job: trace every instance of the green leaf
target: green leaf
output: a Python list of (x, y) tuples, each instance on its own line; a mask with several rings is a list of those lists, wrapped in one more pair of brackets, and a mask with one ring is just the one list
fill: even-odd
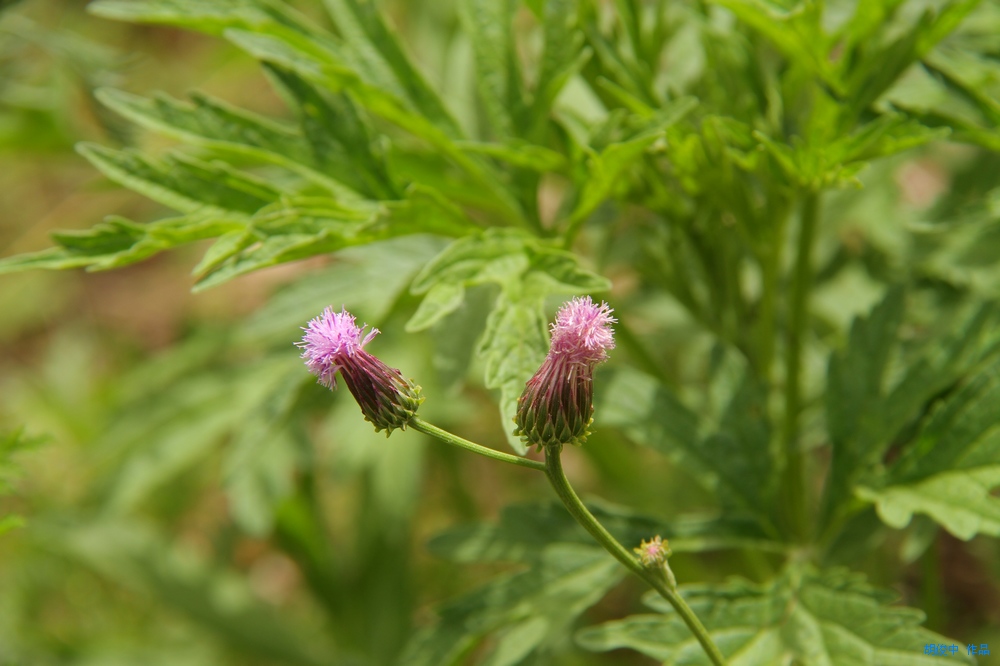
[(830, 486), (827, 491), (833, 504), (841, 502), (848, 493), (854, 476), (865, 463), (870, 464), (879, 459), (889, 445), (889, 437), (903, 424), (888, 422), (884, 408), (885, 392), (884, 385), (891, 352), (896, 346), (896, 333), (903, 318), (903, 293), (898, 289), (890, 291), (868, 317), (855, 320), (851, 330), (849, 342), (841, 352), (831, 356), (828, 373), (826, 399), (827, 425), (833, 449)]
[[(578, 0), (546, 0), (542, 16), (544, 47), (539, 66), (538, 78), (534, 88), (530, 112), (532, 125), (537, 128), (546, 121), (550, 110), (559, 93), (573, 75), (580, 70), (590, 55), (590, 50), (582, 51), (584, 37), (578, 26)], [(529, 136), (533, 136), (536, 130), (529, 130)]]
[(607, 198), (611, 195), (620, 182), (622, 173), (639, 160), (650, 146), (663, 136), (666, 129), (677, 122), (698, 104), (693, 98), (683, 98), (673, 101), (665, 108), (644, 123), (647, 128), (636, 136), (626, 141), (610, 144), (599, 154), (592, 154), (588, 164), (587, 178), (581, 187), (582, 197), (568, 219), (572, 223), (578, 223), (587, 217)]
[(813, 2), (794, 3), (794, 8), (788, 9), (778, 2), (767, 0), (713, 0), (713, 2), (728, 9), (740, 19), (775, 45), (791, 62), (805, 67), (827, 85), (836, 91), (841, 87), (840, 81), (833, 71), (828, 58), (829, 40), (821, 29), (822, 4)]
[(900, 528), (908, 525), (914, 513), (925, 513), (957, 537), (967, 540), (979, 533), (1000, 536), (1000, 500), (991, 494), (991, 490), (1000, 484), (1000, 439), (995, 416), (1000, 404), (1000, 369), (995, 365), (971, 380), (935, 410), (913, 443), (882, 478), (874, 478), (857, 490), (859, 496), (875, 504), (880, 517), (890, 526)]
[(240, 27), (264, 32), (282, 27), (292, 27), (299, 30), (303, 29), (303, 23), (288, 10), (287, 6), (265, 0), (99, 0), (88, 5), (88, 11), (104, 18), (129, 22), (165, 24), (202, 31), (218, 35), (226, 28)]
[(522, 456), (526, 450), (524, 443), (512, 433), (518, 398), (523, 391), (525, 383), (540, 366), (548, 347), (547, 323), (543, 309), (544, 301), (548, 291), (534, 281), (526, 280), (526, 284), (516, 294), (509, 294), (507, 290), (501, 292), (488, 319), (477, 351), (485, 363), (484, 382), (487, 388), (500, 390), (499, 407), (502, 425), (511, 447)]
[(350, 185), (351, 181), (332, 182), (323, 162), (317, 159), (314, 143), (306, 140), (296, 128), (232, 107), (221, 101), (199, 93), (192, 93), (192, 105), (161, 94), (149, 99), (114, 89), (100, 89), (96, 95), (104, 105), (139, 125), (182, 140), (188, 143), (218, 151), (251, 158), (281, 166), (339, 194), (347, 193), (341, 183)]
[(195, 291), (206, 289), (253, 271), (287, 262), (401, 236), (427, 233), (457, 236), (469, 231), (469, 222), (449, 205), (425, 190), (412, 189), (406, 200), (381, 204), (358, 201), (349, 204), (324, 197), (286, 198), (280, 203), (261, 210), (251, 220), (246, 236), (233, 235), (219, 240), (220, 247), (212, 249), (197, 270), (201, 276), (195, 286)]
[(847, 61), (855, 65), (845, 76), (847, 96), (851, 103), (851, 117), (857, 117), (870, 106), (897, 81), (906, 69), (926, 54), (942, 39), (954, 30), (961, 21), (979, 4), (980, 0), (953, 0), (945, 5), (938, 14), (928, 9), (913, 26), (889, 44), (870, 51), (862, 46), (862, 53)]
[(842, 162), (865, 161), (891, 155), (947, 137), (950, 133), (950, 129), (944, 127), (932, 128), (902, 114), (887, 113), (862, 126), (850, 136), (839, 140), (828, 148)]
[[(995, 305), (987, 305), (978, 311), (953, 334), (941, 340), (933, 340), (926, 351), (908, 360), (902, 372), (890, 383), (888, 373), (898, 347), (897, 330), (902, 322), (904, 299), (901, 290), (892, 290), (867, 318), (858, 319), (852, 327), (849, 345), (830, 359), (826, 400), (827, 420), (832, 446), (831, 478), (826, 492), (827, 510), (831, 511), (848, 502), (856, 485), (861, 483), (870, 488), (879, 485), (878, 464), (900, 431), (909, 423), (918, 418), (928, 402), (1000, 352), (1000, 334), (996, 333), (1000, 315)], [(892, 524), (900, 527), (901, 514), (896, 510)]]
[(521, 118), (524, 112), (524, 95), (513, 35), (513, 22), (517, 3), (513, 0), (464, 0), (462, 5), (464, 21), (472, 42), (475, 59), (478, 88), (485, 112), (495, 134), (502, 138), (514, 135), (521, 123)]
[(250, 215), (279, 198), (283, 192), (264, 181), (237, 170), (222, 162), (207, 163), (192, 157), (175, 153), (162, 159), (152, 159), (131, 151), (119, 151), (93, 144), (79, 144), (78, 151), (110, 179), (151, 199), (182, 213), (213, 213), (221, 215)]
[(745, 366), (732, 386), (716, 424), (706, 423), (678, 399), (670, 389), (651, 377), (633, 370), (617, 369), (602, 374), (595, 395), (595, 421), (598, 426), (618, 427), (631, 439), (666, 454), (693, 474), (702, 485), (721, 496), (723, 502), (757, 521), (770, 534), (775, 530), (771, 521), (775, 487), (775, 469), (763, 393)]
[(567, 167), (567, 159), (562, 155), (552, 150), (522, 141), (511, 140), (505, 143), (460, 142), (456, 145), (466, 152), (490, 156), (514, 166), (533, 170), (542, 173), (552, 171), (564, 171)]
[[(928, 655), (924, 651), (926, 645), (951, 644), (950, 640), (920, 627), (925, 615), (918, 610), (887, 605), (894, 595), (869, 587), (859, 575), (840, 570), (817, 571), (807, 570), (800, 572), (791, 571), (767, 585), (759, 586), (737, 578), (718, 586), (680, 586), (681, 593), (708, 630), (731, 666), (776, 666), (793, 662), (807, 666), (837, 666), (907, 664), (926, 666), (943, 663), (974, 663), (961, 648), (955, 656)], [(582, 646), (595, 652), (627, 647), (670, 665), (711, 663), (685, 624), (661, 598), (650, 595), (645, 600), (663, 615), (637, 615), (583, 630), (576, 636)]]
[(60, 270), (83, 267), (89, 270), (105, 270), (122, 267), (145, 259), (162, 251), (188, 243), (229, 233), (241, 234), (241, 231), (228, 232), (232, 229), (243, 229), (246, 223), (236, 218), (224, 219), (211, 214), (195, 214), (174, 218), (170, 218), (147, 224), (138, 224), (113, 215), (88, 230), (55, 232), (51, 236), (60, 246), (39, 252), (0, 259), (0, 273), (32, 269), (51, 269)]
[(399, 193), (388, 172), (388, 168), (375, 139), (363, 116), (346, 93), (325, 94), (292, 71), (271, 64), (266, 66), (272, 77), (294, 102), (309, 155), (308, 161), (319, 171), (327, 174), (368, 197), (381, 199), (398, 198)]
[(77, 559), (115, 583), (150, 597), (159, 604), (186, 618), (198, 629), (209, 632), (249, 658), (269, 658), (283, 663), (311, 666), (330, 663), (334, 656), (316, 631), (306, 633), (273, 609), (256, 600), (243, 578), (230, 571), (216, 567), (188, 552), (179, 551), (143, 524), (129, 521), (93, 521), (86, 527), (68, 529), (40, 528), (41, 536), (54, 547)]
[(324, 0), (341, 33), (360, 58), (368, 62), (368, 68), (390, 71), (414, 107), (450, 136), (460, 135), (457, 125), (448, 113), (436, 92), (431, 88), (404, 52), (396, 36), (384, 20), (373, 2), (362, 0)]
[(591, 546), (556, 543), (545, 546), (534, 555), (529, 570), (496, 579), (484, 587), (445, 604), (439, 610), (440, 619), (437, 625), (416, 632), (400, 661), (413, 666), (441, 666), (454, 663), (465, 651), (491, 633), (498, 632), (492, 649), (484, 663), (493, 664), (515, 664), (529, 654), (539, 651), (544, 654), (566, 636), (577, 616), (594, 604), (623, 576), (624, 570), (602, 550)]
[[(45, 441), (45, 437), (34, 437), (27, 435), (24, 426), (5, 432), (0, 432), (0, 495), (9, 491), (11, 481), (17, 474), (17, 468), (12, 459), (20, 453), (34, 448)], [(16, 522), (16, 518), (9, 517), (12, 527)]]
[(418, 309), (406, 324), (406, 330), (414, 332), (424, 330), (431, 327), (445, 317), (461, 307), (465, 299), (465, 287), (463, 283), (449, 282), (441, 282), (431, 287), (422, 300)]

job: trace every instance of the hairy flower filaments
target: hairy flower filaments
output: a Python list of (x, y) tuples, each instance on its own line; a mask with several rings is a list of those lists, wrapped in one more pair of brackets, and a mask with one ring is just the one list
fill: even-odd
[(515, 434), (528, 444), (541, 447), (569, 444), (581, 445), (589, 434), (588, 428), (592, 420), (592, 378), (594, 366), (607, 359), (607, 351), (615, 347), (611, 324), (618, 321), (611, 316), (612, 310), (606, 303), (596, 304), (588, 296), (574, 299), (563, 305), (551, 327), (550, 350), (540, 368), (528, 382), (518, 401)]
[(318, 382), (332, 389), (336, 387), (336, 372), (340, 372), (348, 389), (356, 399), (366, 420), (372, 423), (378, 431), (386, 429), (388, 435), (394, 428), (404, 428), (414, 416), (423, 398), (419, 396), (420, 387), (403, 378), (399, 370), (390, 367), (364, 350), (364, 346), (380, 332), (373, 328), (365, 335), (364, 326), (357, 326), (354, 316), (344, 310), (338, 314), (328, 307), (322, 314), (309, 322), (299, 346), (303, 349), (302, 356), (309, 370), (318, 377)]

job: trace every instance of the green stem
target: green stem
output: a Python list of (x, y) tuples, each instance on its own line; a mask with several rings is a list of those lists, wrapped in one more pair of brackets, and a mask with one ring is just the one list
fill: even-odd
[(407, 424), (414, 429), (434, 437), (448, 444), (465, 449), (495, 460), (542, 471), (546, 470), (545, 464), (534, 460), (497, 451), (464, 439), (424, 421), (417, 417), (413, 417)]
[(636, 557), (620, 544), (588, 510), (573, 490), (563, 470), (561, 462), (561, 449), (557, 447), (545, 447), (545, 469), (550, 482), (560, 499), (577, 522), (588, 531), (599, 544), (628, 569), (648, 583), (665, 599), (669, 602), (697, 639), (715, 666), (725, 666), (724, 658), (705, 628), (693, 611), (679, 594), (667, 584), (666, 580), (659, 577), (649, 570), (643, 567)]
[(802, 366), (803, 344), (807, 331), (809, 318), (808, 313), (812, 282), (812, 253), (818, 221), (818, 196), (810, 191), (803, 200), (796, 258), (790, 287), (791, 293), (785, 361), (786, 368), (785, 387), (785, 406), (783, 436), (786, 461), (782, 485), (783, 503), (786, 513), (786, 526), (792, 535), (804, 538), (809, 528), (806, 503), (803, 455), (799, 439), (799, 416), (802, 406)]

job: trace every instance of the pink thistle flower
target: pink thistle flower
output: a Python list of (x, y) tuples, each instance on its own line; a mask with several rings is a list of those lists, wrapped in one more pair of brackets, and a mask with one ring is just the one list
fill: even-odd
[(320, 384), (332, 389), (336, 389), (336, 373), (340, 372), (348, 389), (358, 402), (365, 418), (375, 426), (376, 431), (387, 429), (387, 436), (396, 428), (404, 428), (415, 414), (423, 398), (419, 396), (420, 387), (403, 378), (399, 370), (390, 367), (363, 349), (380, 332), (373, 327), (367, 334), (363, 331), (368, 325), (357, 326), (355, 317), (344, 310), (337, 314), (328, 306), (321, 315), (308, 322), (302, 341), (296, 344), (303, 350), (301, 355), (310, 371), (317, 376)]
[(550, 349), (541, 367), (528, 382), (518, 401), (515, 434), (528, 444), (541, 447), (568, 444), (582, 444), (590, 433), (587, 429), (592, 421), (592, 378), (594, 367), (607, 359), (608, 350), (615, 348), (611, 325), (617, 321), (611, 315), (613, 311), (606, 303), (595, 304), (589, 296), (576, 298), (562, 305), (551, 328)]

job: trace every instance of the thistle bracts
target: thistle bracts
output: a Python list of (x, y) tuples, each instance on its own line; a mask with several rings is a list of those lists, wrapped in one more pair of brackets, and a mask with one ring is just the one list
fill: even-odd
[(638, 548), (633, 549), (639, 561), (644, 568), (661, 576), (671, 589), (676, 589), (677, 584), (676, 579), (668, 563), (668, 558), (673, 554), (668, 542), (658, 535), (649, 541), (643, 540)]
[(544, 447), (568, 444), (581, 445), (590, 433), (588, 428), (592, 421), (592, 379), (594, 367), (607, 358), (607, 351), (615, 346), (611, 326), (616, 320), (611, 315), (612, 310), (604, 303), (598, 306), (587, 296), (564, 304), (551, 327), (550, 349), (540, 368), (528, 382), (518, 401), (514, 433), (530, 446)]
[(386, 430), (388, 435), (396, 428), (403, 429), (415, 415), (423, 398), (419, 396), (420, 387), (405, 379), (397, 369), (390, 367), (362, 348), (380, 332), (374, 328), (365, 335), (363, 326), (357, 326), (353, 315), (344, 311), (336, 314), (329, 306), (322, 314), (309, 322), (302, 340), (298, 345), (303, 349), (302, 357), (310, 371), (318, 377), (318, 382), (332, 389), (336, 387), (336, 372), (340, 372), (348, 389), (359, 404), (365, 419), (375, 426), (376, 431)]

